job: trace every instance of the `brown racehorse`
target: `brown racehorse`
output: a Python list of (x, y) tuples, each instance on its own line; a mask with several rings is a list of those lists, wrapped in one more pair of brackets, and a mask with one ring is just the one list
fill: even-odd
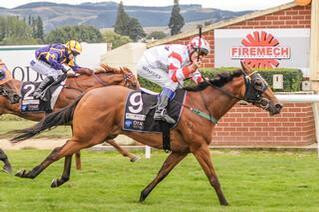
[[(59, 96), (54, 109), (56, 111), (72, 103), (82, 93), (94, 88), (112, 85), (121, 85), (133, 89), (138, 89), (139, 85), (138, 81), (130, 70), (126, 68), (121, 68), (119, 69), (110, 67), (106, 65), (102, 65), (94, 73), (84, 68), (78, 71), (81, 75), (68, 78), (62, 91)], [(13, 79), (0, 86), (0, 115), (5, 114), (13, 114), (29, 120), (40, 121), (44, 117), (45, 113), (21, 113), (19, 106), (19, 96), (18, 94), (23, 82)], [(138, 157), (119, 146), (114, 140), (111, 139), (106, 141), (118, 150), (124, 157), (129, 157), (132, 162), (136, 161)], [(81, 165), (79, 152), (76, 155), (76, 167), (80, 170)], [(8, 159), (5, 162), (5, 168), (9, 167)]]
[[(215, 189), (221, 205), (229, 205), (223, 193), (211, 160), (209, 145), (211, 142), (212, 131), (215, 125), (208, 120), (194, 113), (190, 108), (196, 108), (210, 116), (211, 121), (213, 116), (217, 121), (225, 114), (240, 100), (244, 100), (264, 109), (272, 115), (280, 113), (282, 106), (274, 95), (263, 78), (257, 73), (242, 64), (244, 70), (239, 70), (231, 74), (222, 74), (212, 80), (206, 81), (193, 88), (188, 88), (187, 98), (185, 102), (180, 121), (175, 129), (171, 130), (170, 134), (171, 140), (171, 152), (154, 180), (141, 192), (140, 201), (144, 201), (149, 194), (159, 182), (163, 180), (169, 173), (188, 153), (192, 153), (198, 161), (207, 176), (211, 186)], [(84, 148), (90, 147), (100, 143), (107, 139), (112, 139), (120, 134), (126, 135), (140, 142), (155, 148), (162, 149), (162, 136), (159, 134), (122, 131), (125, 106), (127, 97), (131, 90), (127, 88), (118, 86), (111, 86), (91, 90), (72, 104), (59, 112), (51, 114), (32, 128), (26, 129), (21, 134), (12, 140), (16, 141), (26, 139), (48, 128), (73, 120), (73, 136), (61, 147), (55, 148), (47, 158), (39, 165), (30, 171), (22, 170), (15, 175), (24, 178), (34, 178), (39, 175), (42, 171), (52, 163), (64, 157), (68, 160), (76, 152)], [(70, 167), (65, 162), (64, 172), (61, 178), (53, 181), (50, 187), (56, 187), (61, 185), (69, 179)], [(90, 116), (86, 116), (89, 112)]]

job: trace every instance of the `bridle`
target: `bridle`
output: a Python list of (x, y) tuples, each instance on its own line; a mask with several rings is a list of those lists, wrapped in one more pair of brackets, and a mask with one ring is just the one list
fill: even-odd
[[(256, 104), (264, 103), (263, 102), (265, 98), (262, 97), (262, 94), (267, 90), (268, 86), (268, 84), (261, 76), (257, 71), (253, 72), (250, 74), (248, 74), (241, 70), (242, 71), (245, 83), (245, 87), (246, 89), (244, 97), (239, 97), (221, 88), (214, 85), (210, 82), (206, 81), (210, 86), (220, 91), (226, 95), (232, 98), (236, 99), (240, 101), (245, 101), (249, 103)], [(260, 80), (261, 84), (257, 86), (256, 85), (256, 81)]]
[[(131, 73), (124, 73), (123, 71), (123, 76), (124, 82), (123, 86), (125, 86), (126, 87), (129, 81), (134, 77), (133, 73), (129, 72)], [(106, 83), (94, 73), (92, 73), (93, 76), (96, 80), (98, 82), (104, 86), (108, 86), (108, 84)]]
[(130, 72), (126, 74), (126, 73), (123, 72), (124, 85), (126, 88), (128, 83), (133, 77), (134, 79), (134, 77), (133, 73)]
[[(251, 74), (248, 74), (241, 70), (243, 74), (246, 89), (244, 97), (239, 97), (211, 83), (210, 81), (206, 80), (204, 81), (207, 83), (212, 87), (223, 93), (231, 98), (236, 99), (240, 101), (245, 101), (261, 107), (266, 110), (270, 107), (270, 101), (267, 99), (262, 97), (262, 94), (267, 90), (268, 86), (267, 82), (262, 78), (260, 74), (256, 72), (252, 72)], [(206, 119), (215, 124), (219, 123), (217, 119), (213, 116), (211, 114), (206, 103), (204, 95), (200, 92), (200, 95), (203, 101), (206, 110), (207, 110), (209, 114), (203, 112), (196, 108), (191, 107), (183, 104), (181, 105), (189, 109), (196, 114)], [(261, 83), (261, 84), (257, 86), (256, 83), (259, 79)]]

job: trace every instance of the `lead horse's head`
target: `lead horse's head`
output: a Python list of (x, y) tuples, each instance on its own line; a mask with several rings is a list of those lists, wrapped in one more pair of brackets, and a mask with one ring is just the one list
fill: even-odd
[(279, 114), (283, 106), (282, 105), (276, 97), (271, 89), (268, 85), (268, 84), (257, 71), (254, 71), (248, 66), (243, 62), (241, 62), (242, 70), (242, 71), (244, 75), (245, 83), (245, 87), (246, 87), (243, 99), (248, 102), (267, 111), (272, 115)]

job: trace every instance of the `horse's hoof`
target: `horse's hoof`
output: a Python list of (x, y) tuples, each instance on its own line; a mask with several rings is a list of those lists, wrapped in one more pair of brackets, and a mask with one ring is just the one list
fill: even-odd
[(24, 176), (25, 178), (26, 170), (21, 170), (19, 171), (15, 174), (15, 176), (23, 178)]
[(142, 199), (142, 195), (139, 200), (140, 203), (143, 203), (145, 199), (143, 197)]
[(51, 183), (51, 188), (55, 188), (59, 187), (59, 184), (57, 179), (53, 179)]
[(147, 195), (144, 194), (144, 192), (141, 192), (139, 201), (140, 203), (144, 202), (147, 196)]
[(8, 174), (12, 174), (12, 170), (11, 166), (6, 166), (6, 165), (2, 168), (4, 169), (2, 170)]
[(132, 158), (131, 157), (130, 162), (135, 162), (141, 159), (139, 158), (141, 157), (136, 156)]
[(226, 201), (227, 202), (221, 203), (221, 206), (230, 206), (230, 204)]

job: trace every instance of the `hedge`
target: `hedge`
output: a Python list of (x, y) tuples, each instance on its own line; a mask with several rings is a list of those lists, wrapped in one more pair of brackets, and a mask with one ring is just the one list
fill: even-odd
[[(296, 92), (301, 90), (301, 83), (303, 79), (303, 75), (300, 69), (293, 69), (281, 68), (279, 69), (269, 69), (265, 70), (259, 69), (257, 70), (268, 83), (271, 88), (275, 91), (280, 92)], [(238, 70), (238, 68), (230, 67), (224, 67), (222, 68), (213, 68), (215, 69), (209, 68), (201, 69), (201, 71), (202, 75), (206, 78), (213, 78), (219, 73), (225, 72), (227, 71), (231, 72), (237, 70)], [(141, 77), (139, 77), (139, 81), (142, 87), (143, 87), (156, 92), (160, 92), (161, 91), (161, 87)], [(272, 88), (273, 82), (273, 75), (276, 74), (282, 74), (284, 80), (283, 85), (283, 89), (274, 89)], [(194, 85), (194, 84), (191, 80), (187, 80), (184, 84), (185, 86)]]

